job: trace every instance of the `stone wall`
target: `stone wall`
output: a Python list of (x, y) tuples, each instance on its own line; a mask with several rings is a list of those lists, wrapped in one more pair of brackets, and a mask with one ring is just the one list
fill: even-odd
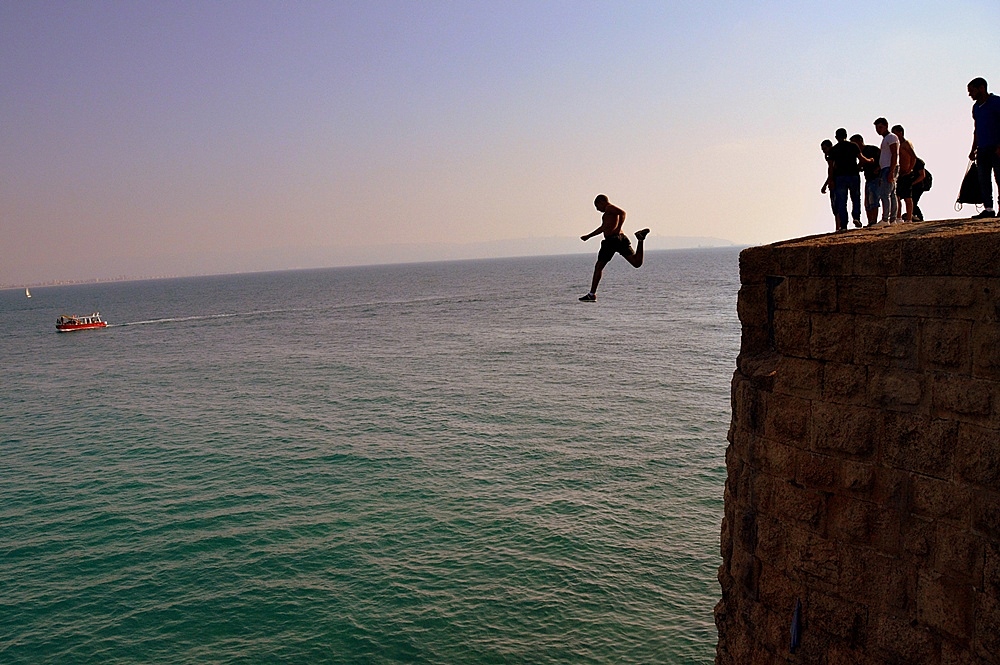
[[(947, 221), (855, 231), (747, 249), (740, 256), (741, 282), (738, 304), (743, 339), (732, 384), (732, 416), (722, 537), (721, 600), (715, 610), (719, 639), (716, 664), (803, 663), (837, 664), (1000, 663), (1000, 222)], [(790, 631), (796, 602), (801, 602), (800, 647), (791, 653)]]

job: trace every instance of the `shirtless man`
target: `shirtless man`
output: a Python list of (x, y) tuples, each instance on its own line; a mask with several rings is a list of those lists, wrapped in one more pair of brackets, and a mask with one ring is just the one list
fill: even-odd
[(904, 128), (898, 124), (893, 126), (891, 131), (897, 138), (899, 142), (898, 156), (899, 160), (899, 175), (897, 181), (897, 196), (905, 206), (905, 214), (901, 215), (904, 221), (913, 221), (913, 202), (912, 187), (913, 181), (916, 176), (913, 172), (917, 159), (912, 143), (904, 137)]
[(602, 225), (590, 233), (580, 237), (583, 241), (602, 233), (604, 237), (597, 259), (590, 292), (579, 300), (586, 302), (596, 301), (596, 291), (602, 276), (604, 266), (610, 262), (616, 253), (621, 254), (634, 268), (639, 268), (643, 262), (643, 243), (649, 232), (648, 228), (635, 232), (638, 241), (637, 249), (633, 252), (629, 239), (621, 232), (626, 215), (625, 211), (611, 204), (606, 195), (602, 194), (597, 196), (594, 202), (595, 208), (602, 213)]

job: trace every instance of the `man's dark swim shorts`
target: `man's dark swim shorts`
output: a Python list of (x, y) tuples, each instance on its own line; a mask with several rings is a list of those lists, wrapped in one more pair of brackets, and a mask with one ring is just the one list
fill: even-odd
[(625, 257), (634, 255), (635, 253), (631, 246), (629, 238), (623, 234), (619, 234), (616, 236), (603, 238), (598, 256), (598, 261), (605, 264), (611, 261), (615, 254), (618, 253)]

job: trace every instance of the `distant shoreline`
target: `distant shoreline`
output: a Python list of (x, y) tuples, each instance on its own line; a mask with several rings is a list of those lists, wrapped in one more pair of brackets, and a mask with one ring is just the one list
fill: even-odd
[[(5, 291), (91, 284), (190, 278), (291, 271), (402, 265), (458, 262), (488, 260), (502, 260), (583, 255), (595, 254), (598, 246), (597, 242), (576, 251), (513, 255), (491, 256), (459, 256), (435, 259), (430, 258), (407, 261), (390, 261), (367, 263), (351, 263), (331, 265), (303, 265), (284, 267), (238, 270), (227, 270), (185, 273), (146, 275), (119, 275), (108, 277), (92, 277), (76, 279), (61, 279), (13, 284), (0, 284), (0, 291)], [(662, 248), (648, 248), (647, 252), (667, 252), (729, 249), (747, 246), (719, 239), (717, 244)], [(667, 240), (677, 240), (680, 238), (672, 237)], [(704, 239), (712, 242), (717, 239)]]

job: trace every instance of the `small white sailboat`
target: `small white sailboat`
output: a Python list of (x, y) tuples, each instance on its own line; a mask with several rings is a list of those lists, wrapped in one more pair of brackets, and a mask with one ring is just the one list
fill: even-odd
[(29, 288), (26, 287), (25, 292), (25, 294), (27, 298), (32, 298)]

